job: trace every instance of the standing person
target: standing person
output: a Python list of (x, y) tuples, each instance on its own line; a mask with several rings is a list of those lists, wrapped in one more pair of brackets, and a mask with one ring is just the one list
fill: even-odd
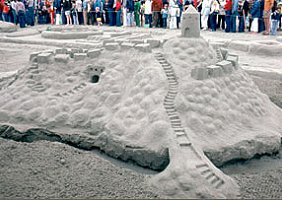
[[(258, 22), (259, 22), (259, 31), (258, 31), (259, 33), (264, 31), (265, 30), (264, 17), (264, 2), (265, 2), (264, 0), (260, 0), (260, 14)], [(270, 14), (269, 17), (270, 19)]]
[(220, 29), (225, 30), (225, 12), (224, 7), (226, 3), (225, 0), (219, 0), (219, 8), (217, 28), (219, 29), (222, 28)]
[(79, 25), (78, 20), (78, 14), (75, 1), (73, 1), (72, 4), (71, 14), (72, 16), (74, 26), (75, 25)]
[(5, 0), (0, 0), (0, 21), (4, 21), (3, 17), (3, 13), (4, 5)]
[[(178, 0), (176, 1), (178, 6), (177, 13), (177, 29), (179, 29), (179, 25), (180, 23), (183, 10), (183, 0)], [(191, 2), (190, 3), (191, 5)]]
[(116, 19), (114, 9), (114, 0), (108, 0), (108, 6), (109, 20), (109, 24), (110, 26), (114, 26), (116, 22)]
[(72, 25), (71, 12), (72, 5), (71, 0), (65, 0), (63, 3), (63, 7), (65, 11), (66, 21), (67, 19), (67, 25)]
[(274, 37), (277, 33), (278, 25), (280, 18), (281, 14), (280, 16), (280, 9), (282, 8), (278, 8), (274, 9), (274, 12), (272, 12), (271, 17), (271, 23), (272, 21), (271, 30), (271, 35), (274, 35)]
[(251, 13), (251, 11), (255, 1), (253, 0), (247, 0), (248, 2), (249, 12), (248, 16), (249, 22), (248, 26), (249, 25), (248, 31), (251, 32), (251, 28), (253, 19)]
[(104, 19), (105, 17), (105, 24), (109, 24), (109, 19), (108, 4), (109, 4), (108, 1), (110, 0), (105, 0), (105, 4), (103, 8), (103, 14), (105, 15)]
[(209, 0), (203, 0), (202, 4), (201, 17), (202, 23), (201, 21), (203, 28), (203, 30), (208, 30), (208, 20), (211, 8), (211, 1)]
[(88, 0), (83, 0), (83, 5), (82, 3), (83, 7), (83, 19), (84, 25), (87, 25), (88, 21)]
[(249, 24), (249, 1), (248, 0), (244, 0), (243, 6), (244, 16), (244, 25), (245, 29), (248, 28)]
[(126, 7), (127, 3), (127, 0), (122, 0), (122, 12), (123, 26), (126, 27), (127, 25), (127, 11)]
[(164, 4), (164, 8), (161, 10), (162, 18), (163, 26), (162, 26), (165, 30), (167, 27), (167, 21), (169, 12), (168, 8), (168, 4)]
[(90, 1), (90, 9), (91, 7), (90, 12), (90, 17), (91, 25), (94, 25), (96, 22), (96, 9), (95, 11), (96, 8), (94, 0), (90, 0), (89, 3)]
[(141, 27), (144, 27), (144, 20), (145, 22), (144, 17), (145, 5), (145, 1), (143, 0), (141, 0), (140, 16), (141, 22)]
[(201, 16), (202, 4), (202, 0), (195, 0), (194, 3), (194, 5), (199, 14), (200, 20), (200, 27), (202, 30), (202, 23)]
[(252, 23), (251, 28), (251, 32), (256, 33), (259, 31), (259, 24), (258, 20), (260, 16), (260, 0), (255, 0), (255, 1), (250, 12), (251, 15), (253, 20)]
[(140, 27), (140, 19), (141, 5), (140, 0), (135, 0), (134, 7), (134, 13), (135, 23), (137, 27)]
[(274, 2), (274, 0), (265, 0), (264, 3), (263, 18), (264, 20), (265, 30), (263, 34), (265, 35), (269, 35), (270, 29), (270, 18), (271, 10), (273, 6)]
[(21, 0), (17, 0), (16, 6), (16, 10), (18, 14), (18, 19), (20, 26), (20, 28), (24, 28), (26, 23), (25, 22), (25, 15), (26, 9), (25, 11), (25, 6)]
[(231, 30), (231, 22), (232, 6), (232, 0), (226, 0), (226, 3), (224, 7), (225, 13), (226, 27), (225, 32), (230, 32)]
[(76, 0), (75, 5), (76, 3), (77, 15), (79, 25), (82, 25), (83, 23), (83, 11), (82, 0)]
[(239, 25), (238, 32), (244, 32), (245, 26), (245, 12), (243, 8), (244, 4), (244, 1), (246, 0), (239, 0), (238, 5), (238, 9)]
[(55, 14), (54, 5), (54, 1), (52, 0), (46, 0), (46, 3), (48, 10), (50, 18), (51, 25), (53, 25), (55, 22)]
[(231, 21), (231, 32), (236, 32), (237, 30), (237, 24), (236, 20), (237, 22), (238, 10), (238, 4), (239, 0), (232, 0), (232, 6)]
[(61, 0), (54, 0), (54, 4), (53, 2), (55, 13), (55, 17), (56, 15), (55, 20), (55, 24), (58, 25), (62, 24), (61, 19)]
[(146, 0), (144, 6), (144, 11), (145, 21), (145, 25), (149, 25), (150, 28), (152, 28), (152, 4), (151, 0)]
[(116, 0), (116, 5), (115, 9), (116, 15), (116, 26), (121, 26), (122, 24), (121, 22), (122, 18), (121, 20), (122, 9), (121, 0)]
[(102, 11), (102, 0), (96, 0), (94, 4), (95, 4), (95, 8), (96, 20), (98, 26), (101, 26), (102, 24), (102, 15), (103, 15), (101, 11)]
[(3, 11), (4, 21), (6, 22), (10, 22), (11, 21), (9, 13), (10, 13), (10, 4), (7, 0), (4, 4)]
[(153, 0), (152, 3), (153, 20), (152, 24), (153, 26), (154, 27), (161, 27), (160, 23), (161, 15), (161, 10), (163, 7), (163, 5), (162, 0)]
[(132, 0), (127, 0), (127, 7), (126, 5), (127, 11), (127, 26), (128, 26), (132, 27), (133, 25), (134, 17), (133, 19), (134, 7), (134, 1)]
[(217, 16), (219, 12), (219, 4), (218, 0), (213, 0), (212, 2), (210, 15), (211, 29), (212, 31), (216, 31), (217, 23)]
[(11, 20), (12, 18), (11, 22), (15, 24), (17, 24), (17, 17), (16, 4), (15, 0), (12, 0), (11, 2), (12, 16)]
[(177, 15), (179, 11), (179, 9), (178, 5), (175, 0), (170, 0), (170, 4), (169, 2), (170, 8), (169, 6), (170, 10), (169, 8), (170, 21), (169, 28), (172, 29), (176, 29), (177, 27)]

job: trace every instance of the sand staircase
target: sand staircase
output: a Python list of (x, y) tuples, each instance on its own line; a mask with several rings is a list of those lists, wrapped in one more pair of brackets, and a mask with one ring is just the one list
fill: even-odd
[(168, 115), (172, 127), (176, 135), (178, 144), (181, 146), (187, 146), (191, 145), (191, 143), (188, 139), (186, 135), (185, 131), (181, 123), (181, 120), (175, 108), (174, 103), (175, 98), (178, 92), (178, 83), (176, 75), (172, 67), (167, 61), (161, 53), (156, 53), (155, 57), (162, 66), (166, 74), (169, 85), (169, 90), (164, 100), (164, 106)]
[(216, 50), (216, 56), (217, 62), (219, 62), (223, 60), (223, 57), (221, 51), (219, 47), (216, 47), (215, 52)]
[[(185, 160), (186, 165), (187, 165), (198, 173), (203, 178), (201, 179), (214, 189), (226, 190), (224, 186), (226, 182), (229, 182), (226, 186), (227, 189), (231, 184), (228, 177), (224, 174), (212, 164), (202, 151), (197, 149), (191, 142), (187, 133), (187, 129), (182, 126), (181, 120), (175, 107), (174, 102), (178, 92), (178, 82), (177, 77), (171, 64), (167, 61), (162, 53), (155, 53), (155, 57), (160, 64), (163, 68), (166, 74), (169, 85), (169, 89), (163, 103), (170, 121), (171, 125), (176, 137), (178, 147), (180, 147), (180, 149), (182, 160)], [(169, 156), (174, 156), (173, 154)]]

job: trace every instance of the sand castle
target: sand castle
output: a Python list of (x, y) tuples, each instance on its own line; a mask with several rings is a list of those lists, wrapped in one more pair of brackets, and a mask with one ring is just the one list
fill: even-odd
[[(236, 198), (240, 196), (239, 188), (234, 180), (227, 176), (216, 167), (234, 159), (247, 159), (259, 154), (277, 152), (281, 145), (282, 113), (280, 109), (270, 102), (267, 96), (261, 93), (251, 79), (240, 67), (238, 56), (225, 49), (215, 49), (199, 35), (199, 28), (195, 11), (190, 7), (189, 11), (183, 14), (183, 24), (181, 37), (173, 37), (168, 40), (146, 39), (134, 37), (128, 32), (123, 32), (108, 34), (98, 31), (96, 35), (89, 35), (88, 40), (96, 44), (89, 48), (85, 46), (59, 48), (53, 51), (36, 52), (31, 54), (29, 65), (17, 73), (1, 79), (0, 86), (0, 133), (1, 137), (30, 142), (39, 139), (62, 142), (84, 149), (98, 148), (112, 156), (126, 161), (131, 160), (142, 166), (163, 171), (151, 179), (152, 186), (158, 188), (164, 196), (171, 198)], [(61, 34), (43, 33), (45, 37), (65, 37)], [(20, 127), (28, 127), (25, 131)], [(187, 23), (192, 19), (194, 23)], [(78, 32), (75, 37), (80, 37)]]

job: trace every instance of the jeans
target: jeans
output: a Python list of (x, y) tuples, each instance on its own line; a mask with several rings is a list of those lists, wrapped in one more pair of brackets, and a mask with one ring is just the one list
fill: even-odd
[(156, 11), (154, 12), (153, 13), (153, 22), (152, 22), (154, 27), (156, 27), (160, 26), (160, 12)]
[(77, 15), (72, 15), (73, 17), (73, 25), (79, 25), (78, 20), (78, 19)]
[(5, 20), (3, 18), (3, 14), (1, 10), (0, 13), (0, 21), (1, 21)]
[(145, 14), (145, 24), (149, 24), (149, 27), (152, 28), (152, 14)]
[(91, 13), (90, 11), (90, 20), (91, 18), (90, 22), (91, 20), (91, 25), (94, 25), (96, 21), (96, 12), (92, 11)]
[(225, 15), (218, 15), (218, 17), (217, 28), (221, 28), (223, 31), (225, 28)]
[(167, 18), (162, 18), (163, 26), (164, 29), (168, 28), (167, 27)]
[(245, 26), (245, 21), (243, 16), (239, 16), (239, 27), (238, 32), (244, 32)]
[(10, 22), (10, 18), (9, 14), (7, 14), (3, 13), (5, 23), (6, 22)]
[(83, 12), (77, 12), (78, 17), (77, 15), (78, 19), (78, 21), (79, 25), (83, 25), (84, 23), (83, 16)]
[(113, 8), (109, 8), (108, 10), (109, 16), (109, 24), (110, 26), (114, 26), (115, 24), (115, 20), (116, 22), (115, 17), (115, 13)]
[(121, 16), (122, 12), (121, 9), (117, 11), (116, 14), (116, 26), (121, 26)]
[(233, 13), (231, 16), (231, 32), (236, 32), (237, 27), (236, 27), (237, 13)]
[(18, 10), (18, 18), (20, 26), (20, 28), (24, 28), (25, 26), (25, 15), (24, 11), (20, 10), (19, 12)]
[(210, 22), (212, 31), (216, 31), (216, 27), (217, 25), (216, 21), (217, 17), (217, 13), (212, 13), (210, 16)]
[(18, 22), (17, 17), (16, 10), (14, 9), (12, 9), (12, 21), (11, 19), (12, 23), (17, 24), (17, 20)]
[(128, 12), (127, 15), (127, 26), (133, 26), (133, 12)]
[(33, 7), (28, 7), (26, 14), (26, 21), (28, 25), (33, 26), (34, 26), (34, 7), (32, 6)]
[(66, 24), (66, 20), (65, 11), (63, 10), (61, 14), (62, 20), (62, 24)]
[(271, 35), (276, 35), (278, 26), (278, 21), (276, 20), (272, 20), (271, 29)]
[(227, 10), (226, 13), (225, 19), (226, 21), (226, 25), (225, 32), (230, 32), (231, 28), (231, 10)]
[(263, 18), (259, 18), (258, 27), (258, 31), (259, 33), (264, 31), (265, 30)]

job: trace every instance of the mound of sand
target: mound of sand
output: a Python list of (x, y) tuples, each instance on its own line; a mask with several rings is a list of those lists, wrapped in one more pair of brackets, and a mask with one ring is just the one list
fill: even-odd
[(0, 33), (3, 32), (8, 32), (8, 33), (17, 31), (17, 26), (15, 24), (2, 21), (0, 21)]
[[(103, 48), (94, 50), (72, 49), (59, 49), (54, 52), (48, 51), (31, 54), (31, 60), (32, 64), (6, 80), (0, 86), (0, 122), (18, 127), (39, 127), (55, 131), (65, 139), (78, 146), (84, 146), (85, 142), (101, 149), (110, 155), (125, 160), (132, 160), (140, 165), (160, 170), (166, 167), (170, 158), (170, 163), (165, 171), (156, 176), (152, 182), (154, 186), (163, 191), (164, 196), (177, 198), (181, 197), (208, 198), (231, 198), (238, 197), (238, 187), (235, 181), (216, 168), (213, 163), (219, 166), (228, 161), (235, 159), (248, 159), (257, 154), (272, 153), (278, 151), (280, 146), (282, 111), (271, 103), (267, 96), (261, 93), (249, 77), (240, 68), (220, 77), (197, 80), (191, 77), (191, 69), (204, 68), (217, 62), (217, 54), (209, 44), (202, 39), (191, 39), (174, 37), (167, 41), (163, 46), (160, 53), (151, 53), (151, 46), (143, 42), (138, 44), (118, 43), (114, 41), (103, 42)], [(0, 133), (6, 137), (7, 129)]]

